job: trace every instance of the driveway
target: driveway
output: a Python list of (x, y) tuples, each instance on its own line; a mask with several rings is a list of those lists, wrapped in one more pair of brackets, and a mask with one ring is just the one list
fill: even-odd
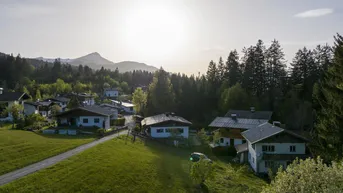
[(115, 133), (111, 135), (102, 138), (94, 141), (87, 144), (82, 145), (76, 148), (63, 153), (36, 163), (25, 167), (6, 174), (0, 176), (0, 186), (11, 182), (27, 175), (43, 169), (53, 165), (72, 156), (97, 145), (117, 137), (120, 135), (125, 135), (129, 132), (125, 130), (118, 133)]

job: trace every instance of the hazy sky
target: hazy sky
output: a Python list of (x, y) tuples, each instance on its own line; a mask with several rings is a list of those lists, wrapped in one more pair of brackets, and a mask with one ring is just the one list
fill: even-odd
[(337, 32), (343, 33), (343, 5), (342, 0), (208, 0), (188, 0), (180, 1), (176, 0), (166, 1), (160, 0), (150, 1), (136, 0), (138, 1), (126, 0), (121, 1), (108, 0), (0, 0), (0, 52), (19, 54), (25, 57), (74, 58), (82, 56), (92, 52), (98, 52), (104, 57), (114, 62), (128, 60), (141, 62), (158, 67), (162, 66), (167, 70), (173, 72), (183, 72), (189, 74), (205, 73), (210, 59), (218, 60), (219, 56), (227, 57), (230, 50), (237, 49), (240, 53), (244, 46), (256, 44), (257, 40), (261, 39), (267, 44), (275, 38), (279, 40), (286, 54), (286, 58), (290, 61), (298, 49), (304, 46), (310, 47), (327, 42), (332, 45), (333, 35)]

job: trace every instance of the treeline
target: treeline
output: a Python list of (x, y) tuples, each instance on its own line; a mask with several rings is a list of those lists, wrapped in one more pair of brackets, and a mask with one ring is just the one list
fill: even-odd
[(179, 74), (168, 74), (161, 68), (155, 75), (145, 97), (143, 94), (142, 100), (138, 100), (139, 92), (134, 94), (135, 101), (141, 104), (146, 104), (142, 109), (140, 105), (140, 112), (146, 115), (151, 115), (171, 111), (192, 121), (197, 128), (208, 125), (216, 116), (222, 116), (230, 109), (249, 110), (249, 107), (255, 107), (256, 110), (273, 111), (272, 120), (281, 121), (287, 128), (307, 136), (311, 141), (311, 149), (314, 154), (323, 156), (327, 161), (343, 158), (343, 44), (343, 37), (338, 34), (335, 37), (335, 46), (319, 45), (313, 49), (303, 48), (297, 51), (288, 68), (287, 66), (282, 48), (277, 40), (273, 40), (270, 46), (265, 46), (262, 40), (258, 40), (257, 44), (243, 49), (241, 58), (236, 50), (231, 51), (225, 61), (221, 56), (217, 62), (210, 61), (206, 75), (199, 76), (187, 76)]
[[(31, 59), (27, 60), (19, 55), (15, 57), (12, 55), (0, 55), (0, 86), (6, 90), (24, 91), (31, 95), (35, 100), (35, 98), (52, 96), (56, 94), (68, 93), (72, 90), (82, 92), (102, 93), (104, 88), (117, 88), (126, 93), (132, 93), (135, 87), (147, 85), (152, 81), (153, 75), (152, 73), (145, 71), (138, 71), (119, 73), (118, 69), (112, 71), (102, 68), (99, 70), (94, 70), (86, 66), (81, 65), (77, 66), (72, 66), (68, 64), (63, 64), (57, 59), (53, 64), (49, 63), (42, 65), (42, 61), (35, 60)], [(40, 65), (32, 65), (36, 63)], [(36, 94), (40, 94), (37, 97)]]
[(312, 94), (313, 86), (319, 79), (327, 68), (332, 65), (333, 55), (332, 48), (327, 45), (319, 45), (313, 50), (305, 48), (299, 49), (290, 65), (292, 67), (287, 68), (283, 50), (280, 44), (277, 40), (273, 40), (267, 48), (261, 39), (254, 45), (243, 49), (241, 58), (236, 50), (231, 51), (225, 61), (221, 56), (217, 62), (210, 61), (206, 75), (194, 77), (177, 74), (170, 75), (161, 70), (155, 75), (154, 80), (149, 89), (146, 112), (148, 115), (166, 111), (175, 111), (179, 114), (193, 120), (203, 123), (209, 123), (216, 116), (222, 116), (226, 113), (228, 109), (244, 109), (249, 110), (249, 107), (254, 107), (258, 110), (265, 110), (274, 111), (273, 120), (277, 120), (286, 124), (289, 129), (307, 130), (313, 128), (313, 121)]

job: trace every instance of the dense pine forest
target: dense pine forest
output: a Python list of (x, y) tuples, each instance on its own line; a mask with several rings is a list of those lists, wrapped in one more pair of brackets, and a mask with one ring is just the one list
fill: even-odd
[[(94, 70), (85, 65), (74, 66), (63, 64), (57, 60), (52, 64), (11, 55), (0, 55), (0, 86), (8, 91), (23, 91), (27, 93), (35, 100), (69, 92), (87, 92), (101, 94), (104, 88), (114, 87), (120, 89), (123, 93), (134, 96), (126, 98), (132, 100), (139, 107), (138, 112), (144, 115), (150, 115), (165, 112), (173, 112), (192, 121), (195, 128), (205, 127), (217, 116), (223, 116), (230, 109), (248, 110), (251, 106), (258, 110), (274, 111), (272, 119), (281, 122), (285, 127), (306, 135), (312, 139), (313, 153), (322, 155), (325, 159), (330, 160), (342, 157), (343, 132), (342, 127), (343, 103), (343, 37), (338, 34), (334, 38), (336, 44), (332, 47), (326, 44), (317, 46), (313, 49), (301, 48), (297, 51), (291, 61), (286, 61), (281, 44), (275, 39), (267, 46), (262, 40), (258, 40), (256, 44), (245, 48), (241, 52), (234, 50), (224, 57), (210, 61), (206, 74), (188, 76), (184, 74), (169, 73), (161, 69), (154, 74), (143, 71), (137, 71), (121, 73), (117, 70), (111, 71), (106, 69)], [(134, 90), (138, 87), (149, 87), (145, 93), (142, 89)]]

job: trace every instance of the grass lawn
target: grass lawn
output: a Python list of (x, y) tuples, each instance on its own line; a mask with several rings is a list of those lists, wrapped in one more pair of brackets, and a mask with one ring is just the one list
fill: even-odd
[[(98, 145), (53, 166), (33, 174), (1, 187), (0, 192), (164, 192), (194, 192), (194, 186), (189, 176), (190, 163), (189, 158), (190, 150), (178, 149), (151, 142), (145, 144), (138, 139), (134, 144), (129, 141), (125, 143), (125, 137), (120, 137)], [(247, 171), (247, 167), (228, 164), (218, 160), (214, 162), (215, 173), (215, 178), (205, 181), (209, 192), (260, 192), (261, 189), (265, 182)]]
[(11, 130), (12, 125), (7, 125), (0, 128), (0, 175), (11, 171), (31, 164), (66, 151), (70, 149), (74, 148), (82, 144), (90, 142), (94, 140), (94, 137), (67, 136), (55, 135), (42, 135), (27, 131), (17, 130)]

